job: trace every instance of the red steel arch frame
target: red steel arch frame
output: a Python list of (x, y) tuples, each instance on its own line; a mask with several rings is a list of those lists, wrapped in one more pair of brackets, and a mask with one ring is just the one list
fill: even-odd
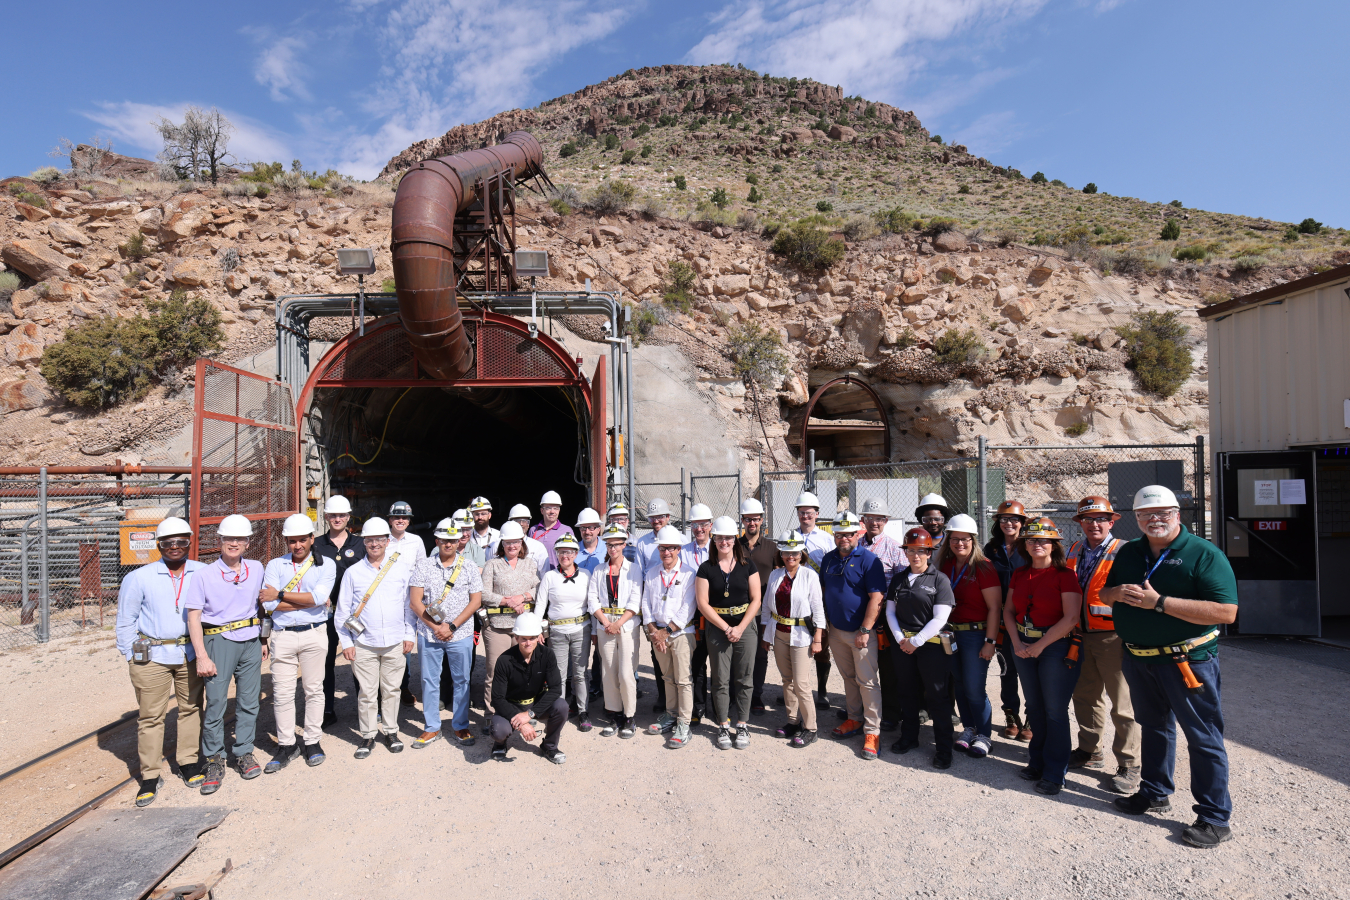
[(802, 421), (801, 442), (801, 453), (804, 459), (807, 452), (811, 413), (822, 396), (832, 387), (842, 384), (860, 388), (871, 397), (880, 416), (884, 443), (884, 456), (888, 462), (891, 458), (892, 445), (888, 417), (881, 399), (875, 390), (866, 382), (851, 375), (846, 375), (831, 380), (820, 386), (809, 398)]

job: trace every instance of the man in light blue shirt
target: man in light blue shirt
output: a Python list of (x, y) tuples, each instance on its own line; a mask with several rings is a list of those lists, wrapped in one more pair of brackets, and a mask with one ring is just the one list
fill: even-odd
[(135, 802), (139, 808), (152, 804), (162, 783), (161, 764), (164, 753), (164, 722), (169, 701), (176, 696), (178, 707), (177, 761), (180, 775), (190, 787), (199, 787), (204, 778), (199, 757), (202, 709), (203, 682), (190, 662), (196, 656), (186, 634), (186, 610), (182, 603), (186, 585), (204, 565), (188, 559), (193, 531), (181, 518), (171, 517), (161, 522), (154, 532), (161, 559), (133, 570), (123, 581), (119, 593), (116, 626), (117, 650), (128, 660), (130, 677), (138, 701), (138, 754), (140, 762), (140, 785)]
[(581, 546), (576, 555), (575, 564), (579, 570), (591, 573), (605, 558), (606, 550), (599, 538), (602, 527), (599, 513), (595, 509), (588, 507), (581, 510), (576, 523), (577, 539)]

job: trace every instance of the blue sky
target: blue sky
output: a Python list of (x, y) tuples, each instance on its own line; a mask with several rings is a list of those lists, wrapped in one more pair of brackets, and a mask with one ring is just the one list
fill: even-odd
[(62, 135), (78, 142), (110, 137), (119, 152), (152, 157), (159, 146), (151, 124), (161, 115), (176, 116), (186, 104), (220, 107), (239, 128), (232, 146), (244, 160), (301, 159), (307, 168), (334, 168), (368, 179), (408, 143), (512, 107), (529, 106), (639, 65), (739, 61), (762, 72), (811, 78), (916, 112), (927, 127), (997, 163), (1118, 194), (1293, 222), (1311, 216), (1331, 226), (1350, 227), (1350, 168), (1343, 163), (1350, 133), (1344, 36), (1350, 32), (1350, 4), (1343, 2), (1260, 3), (1243, 0), (782, 0), (350, 0), (335, 2), (112, 5), (75, 0), (57, 7), (25, 2), (6, 11), (6, 33), (33, 37), (11, 62), (1, 100), (0, 175), (23, 174), (51, 162), (46, 153)]

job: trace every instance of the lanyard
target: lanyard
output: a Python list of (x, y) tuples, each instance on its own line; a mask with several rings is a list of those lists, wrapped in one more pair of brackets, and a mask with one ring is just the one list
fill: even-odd
[(1171, 547), (1161, 553), (1157, 561), (1149, 570), (1145, 577), (1145, 582), (1150, 582), (1153, 574), (1170, 552)]
[[(241, 583), (241, 577), (239, 573), (234, 573), (226, 566), (221, 570), (222, 579), (229, 582), (228, 574), (234, 574), (234, 579), (233, 584), (238, 585)], [(249, 568), (246, 561), (242, 561), (243, 569), (242, 578), (243, 582), (247, 582), (249, 575)]]
[(617, 600), (619, 589), (619, 574), (611, 572), (607, 573), (608, 581), (608, 591), (611, 600)]
[(1079, 563), (1077, 567), (1077, 577), (1081, 588), (1086, 594), (1087, 586), (1095, 570), (1106, 550), (1110, 540), (1109, 536), (1095, 550), (1088, 547), (1085, 540), (1079, 553)]
[(187, 572), (186, 565), (184, 562), (182, 574), (175, 579), (171, 570), (168, 572), (171, 579), (171, 584), (176, 582), (175, 597), (175, 612), (180, 612), (179, 600)]
[(673, 574), (671, 580), (667, 582), (663, 571), (658, 573), (663, 589), (662, 598), (663, 603), (667, 600), (669, 589), (672, 586), (678, 581), (679, 573), (677, 568)]
[[(444, 585), (442, 594), (438, 601), (438, 605), (443, 602), (453, 589), (458, 579), (464, 556), (460, 554), (457, 559), (454, 568), (451, 572), (451, 577), (444, 581)], [(443, 576), (445, 571), (444, 567), (441, 567)], [(439, 564), (439, 556), (437, 561)]]
[(968, 561), (962, 568), (960, 572), (952, 582), (953, 590), (955, 590), (961, 583), (970, 565)]

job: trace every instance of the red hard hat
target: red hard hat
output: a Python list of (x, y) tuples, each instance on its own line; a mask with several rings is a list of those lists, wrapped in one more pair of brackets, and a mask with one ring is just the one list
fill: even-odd
[(933, 549), (934, 544), (932, 536), (926, 529), (916, 527), (907, 531), (904, 537), (903, 547), (906, 549)]

